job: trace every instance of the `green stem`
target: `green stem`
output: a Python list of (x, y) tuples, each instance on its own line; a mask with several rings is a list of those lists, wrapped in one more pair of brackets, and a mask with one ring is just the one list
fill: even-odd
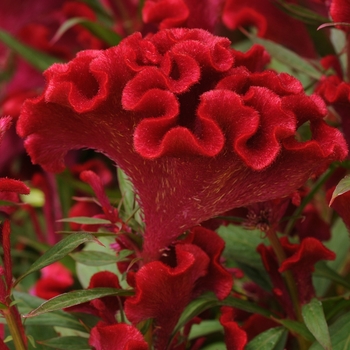
[[(299, 322), (304, 323), (302, 315), (301, 310), (296, 283), (291, 271), (287, 269), (283, 274), (284, 278), (293, 306), (296, 318)], [(267, 233), (267, 237), (276, 255), (278, 261), (279, 267), (287, 258), (285, 252), (277, 236), (275, 229), (270, 227), (269, 231)], [(297, 339), (299, 343), (300, 350), (305, 350), (309, 348), (308, 342), (301, 336), (297, 334)]]
[(333, 165), (317, 180), (310, 192), (304, 197), (301, 203), (297, 208), (293, 214), (286, 227), (284, 231), (284, 234), (288, 236), (291, 232), (296, 222), (300, 217), (301, 216), (304, 209), (314, 196), (315, 194), (331, 176), (337, 168), (337, 166)]
[(22, 334), (16, 321), (16, 318), (14, 312), (15, 311), (14, 307), (9, 307), (9, 308), (3, 311), (5, 318), (11, 334), (15, 347), (16, 350), (26, 350), (27, 348), (23, 338), (22, 339)]

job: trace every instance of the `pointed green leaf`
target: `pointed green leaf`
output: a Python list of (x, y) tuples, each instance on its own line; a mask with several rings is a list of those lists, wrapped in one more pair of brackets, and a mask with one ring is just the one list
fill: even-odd
[(206, 336), (213, 333), (219, 332), (223, 333), (223, 327), (220, 322), (219, 320), (205, 320), (200, 322), (200, 324), (193, 324), (191, 328), (190, 335), (189, 333), (188, 339), (191, 340), (201, 337)]
[(88, 302), (95, 299), (100, 298), (107, 296), (129, 296), (134, 294), (131, 290), (126, 290), (111, 288), (95, 288), (93, 289), (83, 290), (79, 290), (62, 294), (51, 299), (45, 302), (38, 307), (22, 317), (26, 318), (33, 317), (49, 312), (54, 311)]
[(271, 316), (271, 312), (270, 311), (263, 308), (252, 302), (230, 296), (219, 303), (221, 304), (219, 305), (225, 306), (229, 306), (252, 313), (257, 313), (264, 316), (269, 318)]
[(61, 61), (59, 59), (22, 43), (15, 38), (4, 30), (0, 30), (0, 40), (7, 46), (13, 50), (17, 53), (30, 64), (35, 68), (41, 72), (45, 70), (53, 64)]
[(305, 23), (312, 24), (321, 24), (326, 22), (330, 20), (326, 17), (324, 17), (315, 12), (304, 7), (296, 4), (290, 3), (284, 0), (276, 0), (287, 13), (291, 16), (300, 20), (304, 21)]
[(339, 284), (348, 289), (350, 289), (350, 282), (345, 278), (338, 274), (338, 273), (328, 266), (326, 262), (322, 261), (321, 261), (317, 263), (315, 267), (315, 271), (314, 275), (320, 277), (322, 277)]
[(97, 22), (94, 22), (82, 17), (75, 17), (69, 19), (63, 23), (54, 36), (53, 40), (56, 41), (68, 30), (72, 27), (79, 24), (83, 26), (91, 32), (95, 36), (100, 39), (104, 41), (111, 46), (114, 46), (120, 43), (121, 38), (116, 32), (105, 26)]
[(73, 223), (89, 225), (97, 225), (110, 224), (112, 223), (108, 220), (100, 218), (84, 217), (69, 217), (71, 218), (66, 218), (58, 220), (56, 221), (60, 222)]
[(312, 334), (304, 324), (297, 321), (292, 320), (288, 319), (279, 319), (273, 318), (273, 320), (279, 323), (293, 333), (299, 334), (300, 335), (307, 340), (311, 342), (315, 340), (315, 338)]
[(123, 254), (114, 255), (104, 253), (106, 252), (97, 251), (85, 250), (87, 251), (82, 251), (75, 253), (70, 254), (73, 259), (77, 262), (85, 265), (92, 266), (101, 266), (115, 263), (121, 261), (126, 258), (124, 257), (132, 253), (132, 251), (128, 250), (127, 255)]
[(350, 175), (347, 175), (341, 180), (340, 181), (336, 187), (332, 195), (332, 197), (329, 204), (331, 206), (335, 198), (349, 191), (350, 189)]
[[(288, 333), (285, 328), (281, 327), (275, 327), (277, 328), (272, 328), (260, 334), (250, 341), (245, 348), (245, 350), (275, 350), (280, 341), (285, 344), (285, 342), (287, 338)], [(283, 345), (282, 349), (286, 348)]]
[(212, 307), (219, 305), (219, 301), (218, 300), (214, 294), (208, 293), (198, 298), (193, 301), (186, 307), (181, 316), (176, 326), (173, 331), (173, 336), (189, 321), (194, 317), (198, 315), (204, 311)]
[(288, 66), (306, 74), (307, 75), (315, 79), (319, 80), (323, 74), (320, 70), (317, 69), (305, 59), (301, 57), (292, 51), (272, 41), (265, 39), (259, 38), (248, 33), (248, 32), (243, 31), (250, 39), (254, 43), (262, 45), (268, 52), (272, 57)]
[(262, 243), (268, 244), (268, 240), (261, 237), (262, 233), (258, 230), (248, 230), (242, 227), (234, 225), (230, 225), (226, 226), (221, 226), (217, 231), (220, 237), (224, 239), (225, 243), (225, 249), (223, 255), (228, 263), (235, 262), (244, 272), (244, 273), (256, 283), (266, 290), (271, 290), (271, 285), (270, 280), (263, 265), (260, 254), (256, 250), (258, 245)]
[(325, 317), (323, 309), (322, 304), (317, 298), (313, 298), (310, 302), (302, 307), (302, 314), (305, 324), (310, 331), (314, 336), (318, 342), (322, 345), (325, 350), (331, 350), (332, 348), (328, 327)]
[(39, 343), (48, 347), (53, 348), (59, 350), (87, 350), (91, 349), (88, 342), (88, 340), (90, 339), (77, 336), (64, 336), (66, 337), (62, 337), (52, 338), (47, 340), (41, 341)]
[(58, 243), (46, 251), (29, 269), (26, 273), (22, 275), (16, 280), (15, 285), (19, 283), (22, 279), (30, 274), (43, 268), (44, 267), (49, 265), (55, 262), (60, 260), (80, 245), (86, 242), (92, 241), (96, 241), (96, 238), (90, 234), (82, 233), (71, 235), (63, 239)]
[[(45, 314), (40, 315), (34, 318), (30, 318), (25, 321), (26, 326), (32, 326), (36, 327), (41, 326), (59, 326), (67, 328), (76, 330), (82, 332), (86, 332), (86, 330), (79, 320), (81, 319), (76, 317), (72, 313), (68, 313), (61, 310), (58, 310), (53, 312)], [(20, 314), (26, 314), (35, 308), (39, 307), (46, 300), (30, 295), (31, 294), (15, 291), (13, 292), (14, 296), (18, 302), (18, 307)], [(92, 317), (91, 315), (88, 316)]]
[[(348, 312), (341, 317), (329, 327), (329, 331), (331, 339), (332, 345), (332, 350), (346, 350), (350, 349), (350, 313)], [(321, 350), (324, 348), (316, 341), (310, 348), (309, 350)]]

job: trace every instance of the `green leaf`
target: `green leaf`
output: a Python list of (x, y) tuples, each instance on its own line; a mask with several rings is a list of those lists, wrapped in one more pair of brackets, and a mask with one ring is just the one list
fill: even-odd
[(227, 347), (225, 343), (221, 342), (216, 342), (214, 343), (201, 348), (201, 350), (227, 350)]
[(287, 13), (291, 16), (304, 22), (304, 23), (313, 24), (315, 25), (324, 23), (329, 21), (329, 19), (318, 14), (302, 6), (284, 1), (285, 0), (276, 0)]
[(222, 301), (220, 301), (220, 305), (225, 306), (229, 306), (252, 313), (257, 313), (264, 316), (268, 318), (271, 316), (271, 312), (259, 306), (252, 302), (230, 296), (228, 297)]
[(305, 59), (301, 57), (292, 51), (272, 41), (265, 39), (259, 38), (248, 33), (249, 32), (243, 31), (249, 38), (253, 43), (262, 45), (268, 52), (272, 57), (288, 66), (306, 74), (307, 75), (315, 79), (319, 80), (323, 74), (320, 70), (317, 69)]
[(219, 332), (223, 333), (223, 327), (220, 322), (219, 320), (205, 320), (201, 322), (199, 323), (201, 324), (194, 324), (192, 325), (190, 333), (188, 339), (191, 340), (201, 337), (206, 336), (213, 333)]
[[(350, 347), (350, 313), (348, 312), (341, 317), (329, 327), (329, 331), (332, 344), (332, 350), (348, 350)], [(324, 348), (316, 341), (310, 348), (309, 350), (321, 350)]]
[(337, 313), (346, 311), (350, 309), (350, 301), (349, 296), (346, 297), (342, 296), (338, 296), (340, 297), (336, 297), (325, 299), (322, 302), (326, 320), (329, 320), (336, 315), (337, 315)]
[(69, 217), (71, 218), (66, 218), (58, 220), (56, 221), (59, 222), (73, 223), (89, 225), (111, 224), (112, 223), (108, 220), (100, 218), (84, 217)]
[(316, 339), (304, 324), (297, 321), (292, 320), (288, 319), (279, 319), (273, 318), (273, 320), (279, 323), (289, 330), (291, 333), (295, 333), (300, 335), (307, 340), (311, 342), (312, 342)]
[(215, 295), (211, 293), (206, 294), (200, 297), (191, 302), (185, 309), (182, 314), (176, 326), (173, 331), (172, 335), (175, 336), (176, 333), (190, 320), (204, 311), (212, 307), (220, 305), (219, 304), (219, 302)]
[(285, 328), (281, 327), (275, 327), (277, 328), (272, 328), (260, 334), (250, 341), (245, 348), (245, 350), (275, 350), (277, 345), (281, 342), (283, 345), (282, 349), (284, 349), (285, 342), (287, 338), (288, 333)]
[(328, 266), (326, 262), (322, 261), (319, 261), (315, 266), (315, 271), (314, 275), (316, 276), (325, 278), (334, 282), (348, 289), (350, 289), (350, 282), (345, 278), (340, 275), (335, 271)]
[[(342, 219), (339, 218), (332, 227), (331, 231), (332, 231), (331, 239), (323, 244), (327, 247), (327, 248), (336, 253), (336, 259), (332, 261), (327, 261), (327, 266), (331, 269), (337, 272), (341, 271), (347, 259), (350, 247), (350, 243), (348, 231)], [(313, 276), (313, 283), (315, 287), (316, 295), (319, 297), (323, 297), (329, 288), (332, 281), (328, 278)], [(318, 264), (315, 266), (319, 266), (319, 262)]]
[[(128, 286), (127, 282), (122, 280), (120, 272), (118, 271), (116, 263), (114, 262), (111, 264), (100, 266), (90, 266), (76, 262), (76, 271), (79, 281), (83, 288), (88, 288), (90, 281), (91, 277), (96, 273), (103, 271), (109, 271), (117, 275), (119, 279), (121, 285), (123, 289), (127, 288)], [(88, 242), (82, 251), (87, 251), (92, 250), (102, 252), (105, 254), (110, 254), (114, 251), (110, 248), (110, 244), (115, 243), (115, 237), (99, 237), (99, 241), (104, 245), (97, 245), (94, 243)]]
[(85, 338), (77, 336), (66, 336), (64, 337), (60, 337), (54, 338), (39, 342), (40, 344), (59, 350), (87, 350), (91, 349), (88, 342), (88, 338)]
[(140, 207), (137, 202), (136, 197), (135, 191), (132, 183), (126, 174), (118, 167), (117, 172), (119, 186), (122, 196), (122, 200), (123, 206), (125, 213), (125, 220), (128, 220), (133, 217), (140, 228), (142, 228), (144, 225), (141, 215), (141, 211)]
[(133, 252), (129, 250), (124, 250), (120, 252), (121, 254), (116, 255), (106, 254), (105, 252), (97, 251), (85, 250), (87, 251), (82, 251), (75, 253), (70, 254), (71, 256), (75, 261), (85, 265), (92, 266), (102, 266), (115, 263), (119, 261), (122, 261), (127, 256), (129, 255)]
[(350, 189), (350, 175), (347, 175), (338, 183), (332, 195), (329, 205), (331, 206), (336, 197), (337, 197), (349, 191)]
[(19, 283), (22, 279), (30, 274), (43, 268), (44, 267), (49, 265), (55, 262), (60, 260), (80, 245), (86, 242), (92, 241), (96, 241), (96, 238), (90, 234), (82, 233), (71, 235), (63, 239), (58, 243), (49, 249), (37, 260), (32, 265), (27, 272), (22, 275), (16, 280), (15, 285)]
[(317, 298), (313, 298), (310, 302), (302, 307), (302, 314), (305, 324), (310, 331), (314, 336), (318, 342), (322, 345), (325, 350), (331, 350), (332, 348), (328, 327), (325, 317), (323, 309), (322, 304)]
[(53, 41), (57, 41), (64, 33), (72, 27), (76, 25), (82, 25), (93, 34), (93, 35), (102, 40), (111, 46), (114, 46), (120, 43), (121, 38), (118, 34), (109, 28), (99, 23), (91, 21), (85, 18), (79, 17), (75, 17), (69, 19), (63, 23), (54, 36)]
[(13, 50), (17, 53), (30, 64), (35, 68), (41, 72), (45, 70), (53, 64), (61, 61), (57, 58), (40, 51), (22, 43), (15, 38), (4, 30), (0, 30), (0, 40), (7, 46)]
[[(87, 332), (85, 328), (80, 321), (80, 317), (77, 317), (71, 313), (68, 313), (61, 310), (57, 310), (50, 313), (40, 315), (36, 317), (27, 319), (25, 321), (25, 326), (33, 326), (39, 328), (41, 328), (37, 326), (59, 326), (67, 328), (76, 330), (82, 332)], [(20, 314), (26, 314), (35, 308), (39, 307), (45, 300), (31, 295), (26, 293), (14, 291), (14, 295), (18, 302), (18, 307)]]
[(88, 302), (95, 299), (100, 298), (107, 296), (128, 296), (133, 295), (133, 291), (129, 290), (125, 290), (113, 288), (96, 288), (92, 289), (84, 290), (79, 290), (62, 294), (55, 297), (45, 302), (38, 307), (22, 317), (28, 318), (33, 317), (49, 312), (54, 311)]
[(225, 240), (225, 249), (223, 255), (228, 262), (233, 262), (237, 263), (244, 273), (263, 288), (271, 291), (271, 285), (270, 280), (263, 265), (260, 254), (256, 250), (258, 245), (262, 243), (268, 244), (268, 240), (261, 237), (262, 233), (258, 230), (247, 230), (242, 227), (233, 225), (226, 226), (221, 226), (217, 231), (219, 235)]

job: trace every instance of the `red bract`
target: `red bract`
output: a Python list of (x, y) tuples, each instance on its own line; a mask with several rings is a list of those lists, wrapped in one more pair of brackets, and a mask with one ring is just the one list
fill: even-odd
[(314, 238), (310, 237), (305, 238), (300, 244), (290, 244), (287, 237), (284, 237), (280, 240), (287, 257), (279, 267), (277, 259), (271, 247), (267, 247), (263, 245), (259, 245), (258, 250), (262, 257), (263, 262), (275, 288), (274, 291), (278, 300), (281, 302), (290, 317), (292, 317), (292, 309), (287, 290), (286, 290), (281, 273), (287, 270), (291, 270), (295, 280), (298, 291), (299, 300), (302, 305), (308, 303), (315, 294), (314, 288), (312, 282), (312, 273), (314, 270), (314, 265), (321, 260), (335, 260), (335, 254), (324, 246), (320, 241)]
[(200, 1), (194, 0), (146, 0), (142, 11), (144, 23), (154, 23), (158, 24), (160, 29), (179, 27), (200, 28), (213, 32), (216, 24), (217, 24), (224, 0), (204, 0)]
[(346, 140), (349, 145), (350, 143), (350, 116), (349, 112), (350, 106), (350, 84), (344, 81), (339, 77), (334, 75), (323, 79), (320, 83), (316, 90), (326, 102), (327, 104), (332, 105), (335, 110), (341, 118), (341, 122), (344, 135)]
[[(341, 22), (350, 24), (350, 6), (349, 1), (345, 0), (331, 0), (330, 14), (334, 22)], [(346, 31), (350, 31), (350, 26), (342, 26), (340, 27)]]
[[(326, 110), (322, 100), (315, 96), (306, 96), (300, 83), (288, 74), (277, 74), (271, 71), (259, 72), (267, 61), (266, 53), (258, 46), (244, 54), (231, 49), (229, 39), (214, 36), (205, 31), (196, 29), (174, 29), (161, 31), (144, 39), (137, 33), (125, 39), (116, 47), (103, 51), (84, 51), (68, 64), (56, 64), (46, 71), (47, 86), (42, 96), (25, 102), (18, 125), (18, 133), (26, 139), (25, 143), (32, 160), (51, 172), (64, 170), (64, 157), (69, 150), (89, 147), (104, 153), (116, 162), (132, 180), (142, 207), (146, 226), (144, 256), (146, 260), (157, 260), (162, 249), (170, 245), (185, 230), (215, 215), (236, 207), (287, 195), (302, 185), (309, 176), (334, 160), (341, 160), (347, 155), (346, 145), (339, 131), (326, 125), (323, 120)], [(313, 137), (310, 141), (298, 142), (296, 138), (298, 127), (309, 121)]]
[(164, 349), (175, 326), (182, 312), (189, 302), (204, 291), (213, 291), (220, 300), (227, 297), (232, 287), (232, 277), (218, 262), (219, 258), (224, 246), (223, 240), (215, 233), (204, 228), (198, 227), (191, 232), (189, 240), (176, 244), (173, 250), (165, 251), (161, 261), (151, 262), (142, 267), (135, 275), (135, 283), (136, 295), (125, 302), (125, 311), (129, 320), (135, 324), (148, 319), (155, 319), (156, 349)]
[(101, 322), (92, 329), (89, 341), (89, 344), (95, 348), (93, 349), (100, 350), (148, 350), (148, 345), (144, 339), (141, 333), (134, 327), (126, 324), (122, 324), (106, 325)]
[(222, 314), (220, 318), (220, 323), (223, 325), (225, 334), (225, 342), (228, 350), (243, 350), (247, 343), (247, 335), (245, 331), (241, 329), (238, 325), (234, 320), (234, 309), (227, 307), (222, 307), (221, 310)]
[[(350, 191), (348, 191), (344, 193), (337, 196), (332, 200), (330, 201), (330, 205), (340, 216), (346, 225), (349, 231), (350, 229), (350, 209), (349, 205), (350, 201)], [(335, 186), (328, 191), (327, 192), (327, 196), (329, 200), (330, 200), (335, 189)]]

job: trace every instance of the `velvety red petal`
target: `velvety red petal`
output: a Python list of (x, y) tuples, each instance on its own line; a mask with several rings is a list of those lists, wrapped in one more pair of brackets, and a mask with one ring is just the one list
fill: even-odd
[(46, 299), (50, 299), (54, 297), (67, 291), (72, 286), (74, 282), (71, 271), (66, 268), (65, 266), (58, 262), (57, 262), (46, 267), (41, 270), (41, 278), (37, 282), (31, 292), (35, 295), (41, 298)]
[[(201, 248), (206, 253), (210, 260), (207, 274), (196, 281), (195, 293), (199, 294), (205, 291), (213, 291), (220, 301), (228, 296), (231, 291), (233, 283), (232, 275), (221, 265), (220, 258), (225, 246), (225, 242), (216, 232), (200, 227), (196, 227), (191, 230), (189, 237), (183, 242), (186, 244), (191, 243)], [(179, 244), (181, 244), (180, 240)]]
[(225, 338), (225, 342), (228, 350), (244, 350), (247, 343), (247, 335), (245, 331), (241, 329), (238, 325), (234, 320), (234, 310), (229, 307), (222, 307), (221, 310), (220, 322), (224, 328)]
[[(340, 216), (348, 228), (349, 230), (350, 228), (350, 204), (349, 206), (350, 200), (350, 193), (349, 191), (337, 196), (333, 201), (331, 205), (331, 206)], [(335, 188), (335, 187), (333, 189), (329, 189), (332, 194)]]
[(0, 178), (0, 192), (12, 192), (20, 194), (28, 194), (30, 193), (30, 189), (21, 181), (7, 178)]
[[(102, 319), (109, 323), (115, 323), (115, 315), (116, 311), (120, 309), (120, 301), (118, 297), (109, 296), (111, 297), (105, 297), (91, 301), (90, 305), (95, 308)], [(102, 271), (94, 274), (91, 278), (88, 288), (97, 288), (101, 287), (121, 289), (118, 278), (114, 273), (107, 271)]]
[(312, 283), (311, 276), (314, 269), (314, 265), (321, 260), (334, 260), (336, 256), (335, 253), (326, 248), (319, 240), (311, 237), (306, 238), (298, 245), (293, 245), (288, 243), (288, 239), (285, 237), (281, 242), (289, 257), (281, 264), (279, 271), (283, 272), (289, 269), (292, 271), (298, 287), (299, 299), (302, 304), (309, 302), (315, 293)]
[[(341, 22), (350, 23), (350, 5), (348, 1), (346, 0), (332, 0), (330, 10), (330, 14), (334, 22)], [(341, 28), (347, 31), (350, 31), (350, 27), (346, 26), (342, 26)]]
[(132, 326), (131, 325), (123, 324), (106, 325), (102, 323), (98, 323), (91, 331), (89, 340), (89, 344), (97, 350), (148, 350), (148, 344), (147, 344), (139, 330)]
[(142, 10), (143, 21), (146, 23), (153, 23), (160, 24), (159, 27), (161, 29), (177, 27), (180, 27), (184, 25), (189, 15), (189, 11), (184, 1), (182, 0), (171, 0), (173, 1), (165, 0), (146, 0), (144, 6)]
[(171, 267), (159, 261), (150, 262), (142, 267), (135, 275), (136, 289), (136, 295), (127, 299), (125, 303), (125, 312), (128, 318), (133, 324), (137, 324), (142, 321), (149, 319), (154, 319), (156, 325), (155, 329), (157, 341), (156, 344), (156, 349), (160, 350), (165, 348), (171, 333), (185, 307), (192, 300), (195, 286), (197, 281), (206, 274), (209, 262), (208, 256), (198, 247), (192, 244), (184, 244), (175, 246), (176, 254), (177, 266)]
[(146, 0), (142, 11), (144, 23), (154, 23), (158, 25), (160, 29), (172, 28), (177, 27), (198, 28), (205, 29), (211, 32), (213, 32), (218, 21), (222, 6), (223, 0), (204, 0), (199, 3), (195, 0)]

